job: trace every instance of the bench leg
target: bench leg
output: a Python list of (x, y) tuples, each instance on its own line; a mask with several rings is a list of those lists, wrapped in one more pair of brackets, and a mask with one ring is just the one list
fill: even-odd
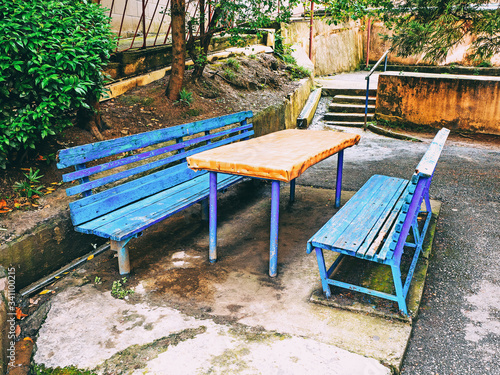
[(201, 220), (207, 222), (209, 219), (209, 206), (208, 199), (205, 199), (201, 201)]
[(110, 240), (110, 246), (111, 250), (117, 251), (118, 259), (119, 271), (120, 275), (125, 275), (130, 273), (130, 265), (129, 254), (128, 250), (127, 245), (130, 239), (125, 240), (121, 241)]
[(295, 200), (295, 193), (296, 179), (294, 179), (290, 181), (290, 203), (293, 203)]
[(406, 317), (408, 314), (406, 304), (406, 297), (404, 293), (401, 278), (401, 273), (398, 265), (392, 265), (391, 268), (392, 269), (393, 279), (396, 291), (396, 295), (399, 309)]
[(341, 193), (342, 181), (343, 164), (344, 154), (344, 150), (342, 150), (338, 152), (337, 170), (336, 183), (336, 189), (335, 204), (335, 208), (339, 208), (340, 206)]
[(319, 248), (315, 248), (316, 255), (322, 286), (323, 290), (327, 299), (331, 297), (331, 291), (330, 286), (327, 281), (328, 279), (328, 274), (326, 268), (323, 252), (323, 249)]
[(212, 264), (216, 261), (217, 257), (217, 200), (217, 172), (209, 172), (209, 184), (210, 188), (209, 197), (209, 260)]
[(272, 189), (271, 212), (271, 220), (270, 243), (270, 256), (269, 275), (274, 278), (277, 274), (278, 252), (278, 242), (279, 220), (279, 212), (280, 190), (280, 181), (272, 181)]

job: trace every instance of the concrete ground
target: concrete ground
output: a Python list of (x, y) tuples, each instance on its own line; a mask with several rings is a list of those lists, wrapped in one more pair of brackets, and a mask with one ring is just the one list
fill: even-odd
[[(493, 240), (498, 238), (498, 184), (500, 153), (499, 146), (454, 138), (447, 142), (431, 188), (431, 197), (443, 203), (436, 229), (436, 248), (431, 254), (423, 304), (414, 328), (409, 322), (340, 309), (310, 302), (320, 287), (314, 255), (305, 253), (306, 240), (336, 211), (332, 205), (336, 157), (330, 158), (312, 167), (299, 178), (296, 201), (292, 206), (287, 203), (287, 189), (282, 189), (278, 278), (268, 278), (270, 188), (269, 184), (247, 182), (230, 189), (220, 201), (219, 238), (219, 261), (214, 265), (207, 263), (208, 229), (200, 222), (198, 210), (194, 207), (156, 227), (130, 243), (133, 272), (123, 287), (135, 290), (125, 301), (110, 297), (111, 283), (119, 278), (116, 261), (111, 252), (105, 252), (49, 288), (56, 292), (49, 302), (50, 310), (39, 332), (35, 362), (52, 367), (73, 365), (102, 373), (163, 374), (266, 374), (326, 372), (333, 374), (388, 374), (401, 368), (404, 374), (496, 373), (500, 367), (493, 361), (499, 338), (498, 311), (498, 257)], [(422, 136), (425, 142), (419, 143), (390, 139), (355, 129), (348, 130), (363, 135), (360, 144), (345, 151), (344, 191), (356, 191), (373, 173), (409, 177), (433, 136)], [(311, 128), (320, 130), (324, 126), (317, 121)], [(369, 300), (368, 305), (377, 308), (377, 301)], [(423, 279), (414, 284), (422, 290)], [(413, 292), (417, 302), (420, 291)], [(409, 353), (403, 357), (409, 341)]]

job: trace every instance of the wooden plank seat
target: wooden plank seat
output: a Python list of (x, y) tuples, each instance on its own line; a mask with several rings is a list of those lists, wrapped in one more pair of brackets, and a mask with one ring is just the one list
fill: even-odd
[[(205, 211), (205, 220), (208, 216), (209, 173), (205, 171), (194, 171), (188, 168), (185, 158), (196, 153), (248, 138), (254, 134), (253, 124), (246, 123), (252, 119), (252, 112), (248, 111), (228, 115), (105, 141), (60, 150), (57, 157), (57, 168), (75, 167), (75, 171), (63, 175), (63, 182), (75, 181), (79, 183), (65, 190), (69, 196), (81, 194), (81, 198), (69, 204), (72, 222), (76, 231), (110, 239), (111, 249), (117, 251), (120, 274), (129, 274), (130, 268), (127, 244), (131, 239), (137, 237), (148, 227), (200, 201)], [(217, 189), (222, 190), (237, 182), (241, 181), (244, 177), (225, 174), (218, 174)]]
[[(316, 253), (322, 287), (327, 298), (331, 297), (330, 285), (341, 287), (397, 302), (401, 313), (408, 315), (406, 299), (413, 275), (432, 214), (429, 195), (429, 189), (435, 168), (445, 142), (449, 133), (449, 129), (443, 128), (438, 132), (416, 169), (410, 180), (380, 175), (373, 175), (362, 187), (307, 243), (307, 252), (311, 253), (314, 248)], [(334, 274), (342, 260), (346, 255), (391, 266), (396, 295), (362, 287), (333, 279)], [(405, 246), (416, 249), (403, 285), (401, 278), (401, 259)], [(326, 268), (323, 250), (329, 250), (340, 253), (331, 266)], [(425, 201), (425, 209), (421, 206)]]

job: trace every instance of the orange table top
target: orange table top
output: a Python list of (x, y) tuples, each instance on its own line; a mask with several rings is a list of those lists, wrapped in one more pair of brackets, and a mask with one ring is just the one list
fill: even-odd
[(248, 140), (217, 147), (213, 149), (198, 153), (187, 158), (188, 166), (194, 170), (204, 170), (289, 182), (299, 176), (308, 168), (318, 162), (338, 152), (359, 142), (360, 136), (352, 133), (290, 129), (276, 132)]

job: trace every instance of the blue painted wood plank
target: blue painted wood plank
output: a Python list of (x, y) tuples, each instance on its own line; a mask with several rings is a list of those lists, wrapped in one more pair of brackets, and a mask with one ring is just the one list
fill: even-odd
[(202, 142), (208, 141), (217, 137), (224, 136), (241, 131), (251, 129), (253, 125), (246, 125), (212, 134), (206, 135), (172, 144), (167, 146), (145, 152), (135, 155), (123, 158), (74, 172), (63, 175), (63, 181), (66, 182), (73, 181), (81, 178), (90, 176), (94, 174), (103, 172), (108, 170), (140, 161), (174, 151), (179, 151), (179, 153), (185, 148), (195, 145)]
[(428, 149), (419, 163), (416, 169), (416, 173), (428, 177), (432, 176), (434, 172), (436, 165), (442, 151), (445, 142), (450, 132), (447, 128), (442, 128), (437, 134)]
[(399, 179), (400, 183), (391, 198), (387, 203), (382, 213), (377, 221), (373, 226), (372, 230), (368, 233), (363, 243), (356, 252), (357, 257), (369, 259), (373, 258), (373, 253), (368, 250), (373, 250), (373, 245), (377, 243), (381, 244), (387, 233), (394, 219), (398, 213), (401, 205), (398, 206), (401, 196), (408, 185), (408, 180)]
[(344, 231), (333, 245), (335, 247), (357, 252), (371, 231), (377, 232), (380, 227), (374, 228), (378, 223), (380, 218), (388, 215), (393, 206), (397, 200), (401, 191), (400, 187), (404, 183), (404, 179), (394, 178), (389, 178), (384, 180), (383, 188), (375, 193), (366, 200), (360, 200), (355, 194), (351, 199), (355, 204), (364, 206), (359, 213), (351, 222), (349, 231)]
[(251, 110), (237, 113), (215, 118), (208, 119), (172, 127), (110, 140), (70, 148), (59, 151), (57, 167), (60, 169), (117, 154), (134, 150), (181, 137), (219, 128), (231, 124), (240, 123), (245, 120), (253, 118)]
[(178, 154), (146, 164), (107, 176), (79, 185), (68, 188), (66, 192), (68, 196), (74, 195), (92, 189), (129, 177), (139, 173), (141, 173), (169, 164), (187, 157), (188, 156), (222, 145), (231, 143), (235, 141), (240, 140), (248, 136), (248, 133), (254, 133), (252, 131), (222, 139), (222, 140)]
[[(349, 226), (353, 219), (363, 210), (363, 206), (356, 203), (356, 202), (349, 200), (310, 240), (312, 247), (333, 248), (336, 241)], [(378, 175), (374, 175), (368, 180), (356, 194), (357, 196), (357, 201), (367, 200), (383, 188), (384, 183), (389, 177)]]
[[(147, 198), (129, 206), (117, 210), (105, 216), (79, 226), (76, 228), (79, 232), (96, 234), (101, 237), (110, 238), (116, 240), (122, 240), (142, 231), (150, 226), (187, 207), (208, 197), (208, 173), (202, 176), (195, 181), (191, 180), (185, 183), (151, 197)], [(242, 176), (234, 176), (219, 174), (220, 178), (220, 182), (217, 188), (222, 189), (241, 180)]]
[(70, 203), (71, 216), (73, 224), (76, 225), (86, 222), (113, 211), (121, 207), (175, 186), (194, 178), (196, 178), (208, 172), (196, 172), (188, 168), (186, 162), (172, 167), (117, 186), (107, 190), (79, 200)]

